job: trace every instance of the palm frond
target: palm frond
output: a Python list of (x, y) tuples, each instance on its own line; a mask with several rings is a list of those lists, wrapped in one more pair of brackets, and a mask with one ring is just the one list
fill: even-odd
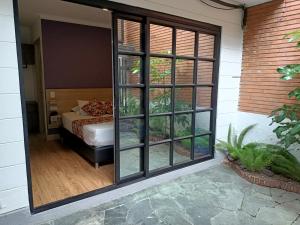
[(242, 144), (245, 137), (248, 132), (256, 126), (256, 124), (252, 124), (254, 125), (251, 125), (243, 129), (240, 134), (237, 142), (237, 147), (240, 148), (242, 147)]

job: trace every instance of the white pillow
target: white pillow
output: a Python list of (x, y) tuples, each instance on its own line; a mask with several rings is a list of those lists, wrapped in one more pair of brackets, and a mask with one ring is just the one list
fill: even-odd
[(89, 114), (84, 111), (82, 109), (83, 106), (89, 103), (89, 101), (83, 100), (77, 100), (79, 108), (81, 108), (79, 110), (79, 114), (83, 116), (87, 116)]
[(71, 109), (72, 112), (79, 112), (80, 110), (80, 109), (79, 105), (76, 106)]

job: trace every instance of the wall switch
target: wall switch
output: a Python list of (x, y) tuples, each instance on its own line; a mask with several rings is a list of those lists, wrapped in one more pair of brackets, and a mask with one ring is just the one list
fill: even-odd
[(56, 92), (52, 91), (50, 93), (50, 98), (55, 98), (55, 93)]

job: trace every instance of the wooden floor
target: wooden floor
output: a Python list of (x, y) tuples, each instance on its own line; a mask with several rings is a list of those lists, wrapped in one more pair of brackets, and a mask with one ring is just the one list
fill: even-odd
[(38, 136), (29, 136), (30, 148), (30, 153), (31, 171), (33, 195), (33, 201), (35, 207), (59, 200), (104, 187), (113, 184), (114, 168), (113, 164), (101, 166), (100, 168), (96, 169), (88, 162), (72, 150), (64, 146), (58, 141), (44, 141)]

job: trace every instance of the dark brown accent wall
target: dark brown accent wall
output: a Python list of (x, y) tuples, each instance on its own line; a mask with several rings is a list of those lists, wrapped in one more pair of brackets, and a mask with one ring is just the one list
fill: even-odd
[(46, 20), (42, 20), (42, 38), (43, 52), (44, 68), (45, 84), (46, 88), (91, 88), (112, 87), (112, 58), (111, 35), (111, 29), (103, 28), (54, 21)]

